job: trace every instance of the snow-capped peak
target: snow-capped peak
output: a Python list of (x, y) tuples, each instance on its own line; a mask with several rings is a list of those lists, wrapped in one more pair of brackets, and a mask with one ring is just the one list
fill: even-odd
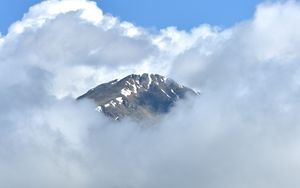
[(141, 75), (133, 74), (119, 80), (117, 79), (107, 83), (102, 84), (90, 90), (85, 94), (79, 97), (78, 99), (88, 98), (93, 100), (96, 104), (96, 111), (102, 112), (108, 116), (119, 120), (126, 116), (137, 118), (141, 118), (161, 114), (168, 112), (177, 100), (185, 98), (186, 94), (197, 95), (195, 91), (179, 84), (174, 81), (173, 80), (157, 74), (149, 74), (145, 73)]

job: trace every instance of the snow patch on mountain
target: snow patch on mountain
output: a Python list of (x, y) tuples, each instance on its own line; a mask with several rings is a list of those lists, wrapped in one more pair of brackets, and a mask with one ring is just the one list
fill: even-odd
[(122, 95), (126, 96), (126, 97), (131, 95), (132, 92), (128, 89), (126, 88), (127, 89), (122, 89), (121, 92)]
[(119, 80), (114, 80), (110, 82), (102, 84), (89, 91), (85, 94), (79, 97), (78, 99), (86, 98), (91, 99), (97, 104), (97, 111), (102, 112), (113, 119), (117, 119), (119, 120), (126, 116), (133, 117), (137, 119), (142, 119), (157, 116), (169, 112), (172, 107), (179, 99), (184, 99), (188, 93), (195, 96), (199, 94), (191, 89), (181, 85), (170, 79), (157, 74), (145, 74), (139, 75), (133, 74)]

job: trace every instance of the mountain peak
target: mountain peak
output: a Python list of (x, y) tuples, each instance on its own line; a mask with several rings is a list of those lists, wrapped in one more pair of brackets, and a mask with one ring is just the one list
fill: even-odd
[(96, 105), (96, 110), (116, 120), (119, 120), (127, 116), (138, 120), (148, 118), (152, 118), (168, 112), (174, 106), (175, 102), (186, 97), (186, 95), (199, 95), (191, 89), (177, 83), (173, 80), (157, 74), (151, 74), (145, 73), (141, 75), (131, 74), (120, 80), (117, 79), (97, 86), (78, 98), (78, 100), (83, 99), (90, 99), (94, 101)]

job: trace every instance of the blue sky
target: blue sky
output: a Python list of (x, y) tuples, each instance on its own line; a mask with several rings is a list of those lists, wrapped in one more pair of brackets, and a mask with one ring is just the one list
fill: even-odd
[[(96, 0), (97, 4), (107, 13), (110, 13), (118, 17), (122, 20), (130, 21), (140, 26), (151, 28), (163, 28), (167, 26), (176, 26), (181, 29), (189, 29), (200, 24), (205, 23), (227, 27), (242, 20), (251, 18), (257, 4), (261, 2), (261, 0), (201, 0)], [(36, 3), (41, 2), (41, 0), (5, 0), (0, 2), (0, 32), (5, 34), (10, 24), (21, 18), (24, 13), (26, 13), (29, 7)]]

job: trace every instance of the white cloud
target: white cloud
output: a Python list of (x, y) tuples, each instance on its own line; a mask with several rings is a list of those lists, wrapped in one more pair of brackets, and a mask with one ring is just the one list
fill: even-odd
[[(92, 15), (88, 18), (101, 18), (103, 22), (97, 24), (82, 16), (85, 11), (87, 15), (96, 12), (103, 12), (92, 2), (78, 0), (76, 4), (68, 0), (66, 1), (45, 1), (31, 8), (29, 12), (24, 16), (23, 20), (14, 24), (11, 30), (5, 38), (3, 45), (5, 45), (2, 53), (6, 60), (17, 62), (22, 61), (22, 64), (38, 67), (48, 72), (54, 76), (51, 90), (53, 94), (59, 97), (70, 95), (77, 96), (100, 82), (107, 81), (123, 70), (123, 76), (135, 70), (135, 65), (144, 62), (156, 53), (156, 46), (152, 45), (148, 36), (144, 34), (141, 28), (136, 27), (129, 23), (125, 22), (119, 22), (116, 18), (109, 16), (97, 16)], [(103, 74), (108, 72), (107, 68), (111, 69), (109, 78)], [(16, 27), (21, 28), (22, 32), (14, 32)], [(86, 74), (80, 74), (87, 70), (91, 70), (91, 72)], [(81, 82), (88, 82), (88, 85), (82, 85)], [(44, 23), (37, 26), (37, 22)], [(122, 69), (126, 66), (127, 70)], [(66, 83), (67, 79), (71, 82)], [(65, 78), (66, 74), (69, 77)]]
[[(273, 4), (272, 6), (267, 4), (263, 4), (259, 6), (254, 19), (252, 25), (254, 31), (252, 36), (257, 40), (255, 41), (257, 47), (256, 49), (260, 59), (261, 58), (264, 60), (277, 59), (280, 61), (289, 61), (295, 58), (299, 58), (297, 51), (299, 48), (300, 41), (299, 39), (300, 35), (298, 31), (299, 27), (294, 24), (300, 21), (299, 14), (299, 4), (294, 1), (290, 1), (284, 4), (280, 3)], [(272, 31), (269, 30), (272, 28)]]
[[(32, 7), (22, 20), (12, 25), (7, 35), (0, 38), (0, 88), (0, 187), (61, 187), (65, 188), (124, 187), (138, 188), (157, 187), (229, 187), (262, 188), (300, 187), (298, 175), (300, 170), (299, 134), (299, 72), (300, 29), (298, 25), (300, 17), (300, 4), (295, 1), (276, 3), (266, 3), (259, 5), (253, 18), (230, 28), (224, 29), (207, 25), (201, 25), (189, 31), (179, 31), (173, 26), (155, 33), (127, 22), (121, 22), (115, 17), (106, 15), (92, 2), (82, 0), (74, 1), (67, 0), (59, 1), (49, 0)], [(201, 89), (202, 95), (197, 99), (182, 102), (155, 127), (144, 130), (128, 120), (117, 123), (111, 122), (93, 109), (94, 105), (86, 101), (77, 103), (73, 98), (100, 83), (132, 73), (141, 73), (145, 71), (168, 75), (189, 86)]]
[(168, 52), (172, 54), (173, 55), (177, 55), (185, 52), (185, 51), (190, 49), (196, 46), (201, 46), (203, 42), (205, 40), (217, 37), (219, 33), (217, 28), (213, 28), (208, 25), (203, 25), (193, 29), (189, 32), (183, 31), (179, 31), (174, 27), (169, 27), (165, 29), (162, 29), (160, 34), (159, 35), (154, 37), (153, 41), (160, 49), (160, 50)]
[(96, 6), (96, 3), (92, 2), (88, 2), (84, 0), (66, 0), (62, 1), (58, 0), (48, 0), (50, 1), (45, 1), (41, 3), (30, 8), (29, 13), (25, 14), (22, 20), (13, 24), (10, 29), (9, 34), (17, 33), (16, 34), (22, 33), (26, 29), (33, 29), (41, 27), (44, 23), (48, 21), (56, 18), (56, 16), (70, 12), (76, 12), (80, 11), (80, 18), (81, 18), (94, 24), (99, 24), (103, 18), (103, 14), (101, 10)]
[(0, 35), (0, 48), (1, 48), (4, 41), (4, 40), (1, 35), (1, 32)]

